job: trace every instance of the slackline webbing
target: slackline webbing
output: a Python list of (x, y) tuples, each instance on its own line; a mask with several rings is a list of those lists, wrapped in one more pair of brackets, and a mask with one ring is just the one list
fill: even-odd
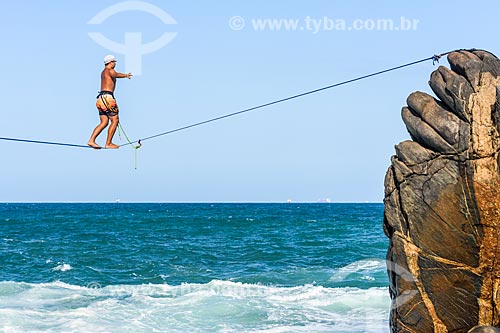
[(455, 51), (460, 51), (458, 50), (453, 50), (426, 58), (380, 71), (345, 81), (320, 88), (295, 95), (249, 108), (239, 111), (200, 122), (185, 126), (147, 137), (134, 141), (120, 145), (120, 147), (136, 143), (166, 135), (184, 130), (212, 122), (262, 108), (280, 103), (301, 97), (322, 91), (347, 84), (381, 74), (396, 70), (430, 60), (433, 60), (434, 65), (441, 57)]
[(14, 138), (0, 137), (0, 140), (11, 141), (22, 142), (29, 143), (33, 143), (51, 145), (66, 146), (70, 147), (87, 148), (92, 148), (92, 147), (84, 145), (75, 144), (67, 143), (52, 142), (46, 141), (40, 141), (36, 140), (20, 139)]
[[(407, 67), (427, 61), (432, 60), (434, 65), (443, 56), (456, 51), (462, 51), (466, 49), (457, 49), (408, 63), (387, 69), (362, 76), (341, 82), (295, 95), (245, 109), (235, 112), (210, 119), (174, 129), (161, 133), (133, 141), (127, 140), (128, 142), (119, 146), (119, 147), (136, 144), (136, 143), (140, 145), (144, 141), (184, 130), (212, 122), (252, 111), (287, 101), (326, 90), (378, 75)], [(35, 140), (21, 139), (16, 138), (0, 137), (0, 140), (42, 144), (82, 148), (93, 148), (86, 145), (55, 142)], [(474, 51), (477, 49), (469, 49), (466, 51)]]

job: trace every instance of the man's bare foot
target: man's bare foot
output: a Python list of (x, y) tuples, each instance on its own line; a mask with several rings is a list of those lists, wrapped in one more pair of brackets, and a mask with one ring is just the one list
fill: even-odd
[(89, 146), (95, 149), (101, 149), (103, 148), (94, 142), (88, 142), (88, 146)]
[(106, 144), (105, 147), (107, 149), (117, 149), (120, 147), (117, 145), (112, 143), (110, 144)]

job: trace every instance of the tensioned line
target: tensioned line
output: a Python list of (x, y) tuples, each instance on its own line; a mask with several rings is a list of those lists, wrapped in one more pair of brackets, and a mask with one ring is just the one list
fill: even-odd
[(67, 146), (71, 147), (86, 148), (92, 148), (92, 147), (84, 145), (75, 144), (67, 143), (52, 142), (46, 141), (40, 141), (36, 140), (20, 139), (14, 138), (0, 137), (0, 140), (12, 141), (30, 143), (34, 143), (50, 145)]
[[(322, 91), (351, 83), (357, 81), (406, 67), (430, 60), (433, 60), (433, 63), (438, 62), (441, 57), (455, 51), (460, 51), (464, 49), (457, 49), (412, 62), (387, 69), (352, 79), (320, 88), (295, 95), (270, 102), (242, 110), (207, 120), (181, 127), (134, 141), (130, 141), (124, 144), (120, 145), (120, 147), (137, 143), (140, 143), (144, 141), (191, 128), (205, 124), (252, 111), (287, 101)], [(88, 146), (84, 145), (34, 140), (0, 137), (0, 140), (15, 141), (20, 142), (44, 144), (53, 145), (74, 147), (83, 148), (93, 148)], [(476, 49), (471, 49), (467, 51), (473, 51)]]

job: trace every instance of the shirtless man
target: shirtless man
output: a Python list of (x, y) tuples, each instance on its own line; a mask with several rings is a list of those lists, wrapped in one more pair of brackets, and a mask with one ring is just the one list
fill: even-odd
[(119, 118), (118, 114), (119, 110), (114, 96), (114, 92), (116, 83), (116, 78), (126, 78), (130, 79), (133, 75), (131, 73), (125, 74), (116, 72), (114, 69), (116, 65), (116, 58), (112, 55), (107, 55), (104, 59), (105, 67), (101, 74), (101, 90), (97, 97), (96, 106), (99, 112), (100, 124), (96, 126), (88, 142), (89, 146), (96, 149), (101, 149), (102, 147), (97, 144), (95, 140), (102, 130), (107, 127), (109, 122), (111, 122), (108, 132), (105, 148), (110, 149), (116, 149), (120, 147), (113, 143), (112, 140), (117, 128), (119, 122)]

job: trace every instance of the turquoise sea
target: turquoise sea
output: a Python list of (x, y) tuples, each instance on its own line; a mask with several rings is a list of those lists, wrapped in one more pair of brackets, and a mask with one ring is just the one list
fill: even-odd
[(0, 209), (0, 332), (378, 332), (389, 332), (388, 320), (390, 304), (385, 258), (388, 242), (382, 231), (383, 204), (291, 203), (287, 204), (174, 204), (90, 203), (86, 204), (2, 203)]

